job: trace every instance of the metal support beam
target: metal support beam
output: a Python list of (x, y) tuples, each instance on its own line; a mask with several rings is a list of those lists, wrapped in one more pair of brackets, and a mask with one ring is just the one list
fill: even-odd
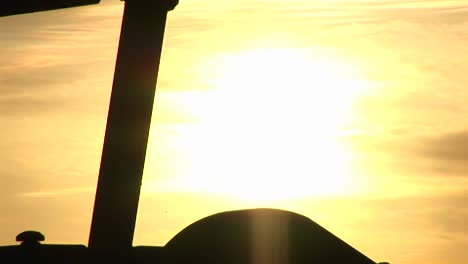
[(117, 58), (102, 156), (89, 241), (89, 249), (97, 251), (108, 251), (125, 250), (131, 248), (134, 232), (143, 170), (158, 72), (166, 20), (167, 12), (178, 3), (173, 0), (127, 0), (125, 4)]

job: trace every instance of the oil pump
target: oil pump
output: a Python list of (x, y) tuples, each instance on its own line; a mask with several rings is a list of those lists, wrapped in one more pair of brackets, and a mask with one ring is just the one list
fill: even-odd
[[(146, 247), (133, 247), (133, 237), (140, 193), (140, 189), (159, 67), (167, 14), (177, 6), (179, 0), (125, 0), (125, 4), (104, 141), (88, 246), (80, 245), (53, 245), (40, 243), (45, 237), (37, 231), (27, 231), (18, 235), (17, 239), (22, 245), (0, 247), (0, 259), (13, 263), (100, 263), (104, 262), (129, 263), (148, 263), (161, 262), (182, 264), (189, 263), (229, 263), (276, 264), (285, 263), (298, 264), (307, 263), (311, 264), (326, 263), (373, 264), (376, 263), (308, 218), (291, 212), (272, 209), (255, 209), (221, 213), (202, 219), (189, 226), (178, 234), (163, 247), (150, 246)], [(100, 0), (18, 0), (0, 3), (0, 16), (5, 16), (92, 4), (98, 4)], [(252, 229), (262, 230), (260, 236), (252, 236)]]

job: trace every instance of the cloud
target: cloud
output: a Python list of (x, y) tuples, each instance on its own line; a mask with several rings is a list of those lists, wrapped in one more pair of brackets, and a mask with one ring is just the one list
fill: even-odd
[(467, 163), (468, 159), (468, 130), (461, 130), (463, 131), (451, 132), (428, 138), (422, 139), (418, 153), (414, 153), (426, 159), (430, 167), (442, 175), (446, 176), (453, 175), (461, 177), (466, 177), (466, 173), (468, 172), (468, 167)]
[(425, 144), (423, 144), (425, 147), (423, 151), (424, 155), (430, 158), (450, 163), (454, 162), (455, 163), (464, 162), (468, 161), (468, 130), (445, 134), (431, 139), (426, 140)]
[(95, 192), (95, 188), (91, 187), (76, 187), (72, 188), (55, 189), (51, 190), (45, 190), (30, 192), (26, 192), (17, 194), (18, 197), (23, 198), (40, 198), (55, 197), (60, 196), (58, 197), (72, 196), (81, 194), (86, 193), (93, 193)]
[[(82, 111), (92, 105), (104, 108), (106, 103), (111, 81), (120, 25), (119, 17), (122, 6), (99, 5), (81, 8), (70, 9), (1, 18), (0, 25), (4, 30), (0, 31), (0, 36), (4, 41), (0, 45), (0, 116), (6, 117), (17, 116), (26, 116), (64, 112)], [(106, 99), (103, 103), (95, 104), (96, 98), (99, 102), (104, 94)], [(94, 97), (86, 96), (91, 89)]]
[(13, 71), (6, 71), (9, 73), (0, 79), (0, 87), (2, 87), (0, 94), (0, 116), (18, 116), (57, 113), (59, 109), (63, 110), (79, 103), (82, 92), (90, 82), (89, 73), (84, 69), (90, 69), (89, 65), (77, 64), (73, 65), (68, 64), (54, 65), (42, 67), (22, 67), (18, 68)]
[[(424, 186), (435, 184), (434, 180), (440, 184), (439, 189), (443, 186), (458, 186), (454, 183), (462, 184), (468, 172), (468, 130), (463, 130), (456, 132), (431, 132), (431, 127), (419, 127), (415, 125), (408, 125), (398, 129), (396, 126), (395, 129), (373, 135), (369, 134), (353, 135), (342, 138), (342, 142), (354, 151), (354, 155), (363, 157), (361, 160), (357, 159), (354, 165), (383, 175), (394, 174), (393, 178), (409, 182), (419, 183)], [(387, 173), (382, 173), (383, 169)], [(371, 170), (375, 167), (375, 171)]]

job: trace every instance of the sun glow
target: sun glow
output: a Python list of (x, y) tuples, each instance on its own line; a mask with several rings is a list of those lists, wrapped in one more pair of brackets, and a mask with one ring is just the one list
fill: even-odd
[(210, 71), (209, 85), (210, 89), (202, 91), (183, 92), (178, 95), (181, 103), (186, 110), (196, 121), (192, 123), (178, 125), (178, 143), (185, 157), (177, 157), (185, 160), (185, 174), (183, 182), (178, 182), (178, 187), (186, 190), (218, 193), (253, 202), (265, 202), (314, 196), (344, 195), (352, 191), (353, 182), (349, 173), (348, 155), (337, 139), (340, 135), (356, 96), (367, 88), (367, 84), (358, 77), (353, 68), (336, 58), (320, 56), (311, 56), (303, 50), (255, 50), (226, 55), (210, 60), (211, 64), (203, 68)]

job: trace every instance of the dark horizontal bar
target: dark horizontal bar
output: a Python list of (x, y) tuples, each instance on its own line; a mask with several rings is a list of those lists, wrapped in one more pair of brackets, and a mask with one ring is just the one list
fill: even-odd
[(98, 4), (101, 0), (0, 0), (0, 17), (37, 12), (41, 11), (45, 11), (65, 8), (81, 6), (94, 4)]

